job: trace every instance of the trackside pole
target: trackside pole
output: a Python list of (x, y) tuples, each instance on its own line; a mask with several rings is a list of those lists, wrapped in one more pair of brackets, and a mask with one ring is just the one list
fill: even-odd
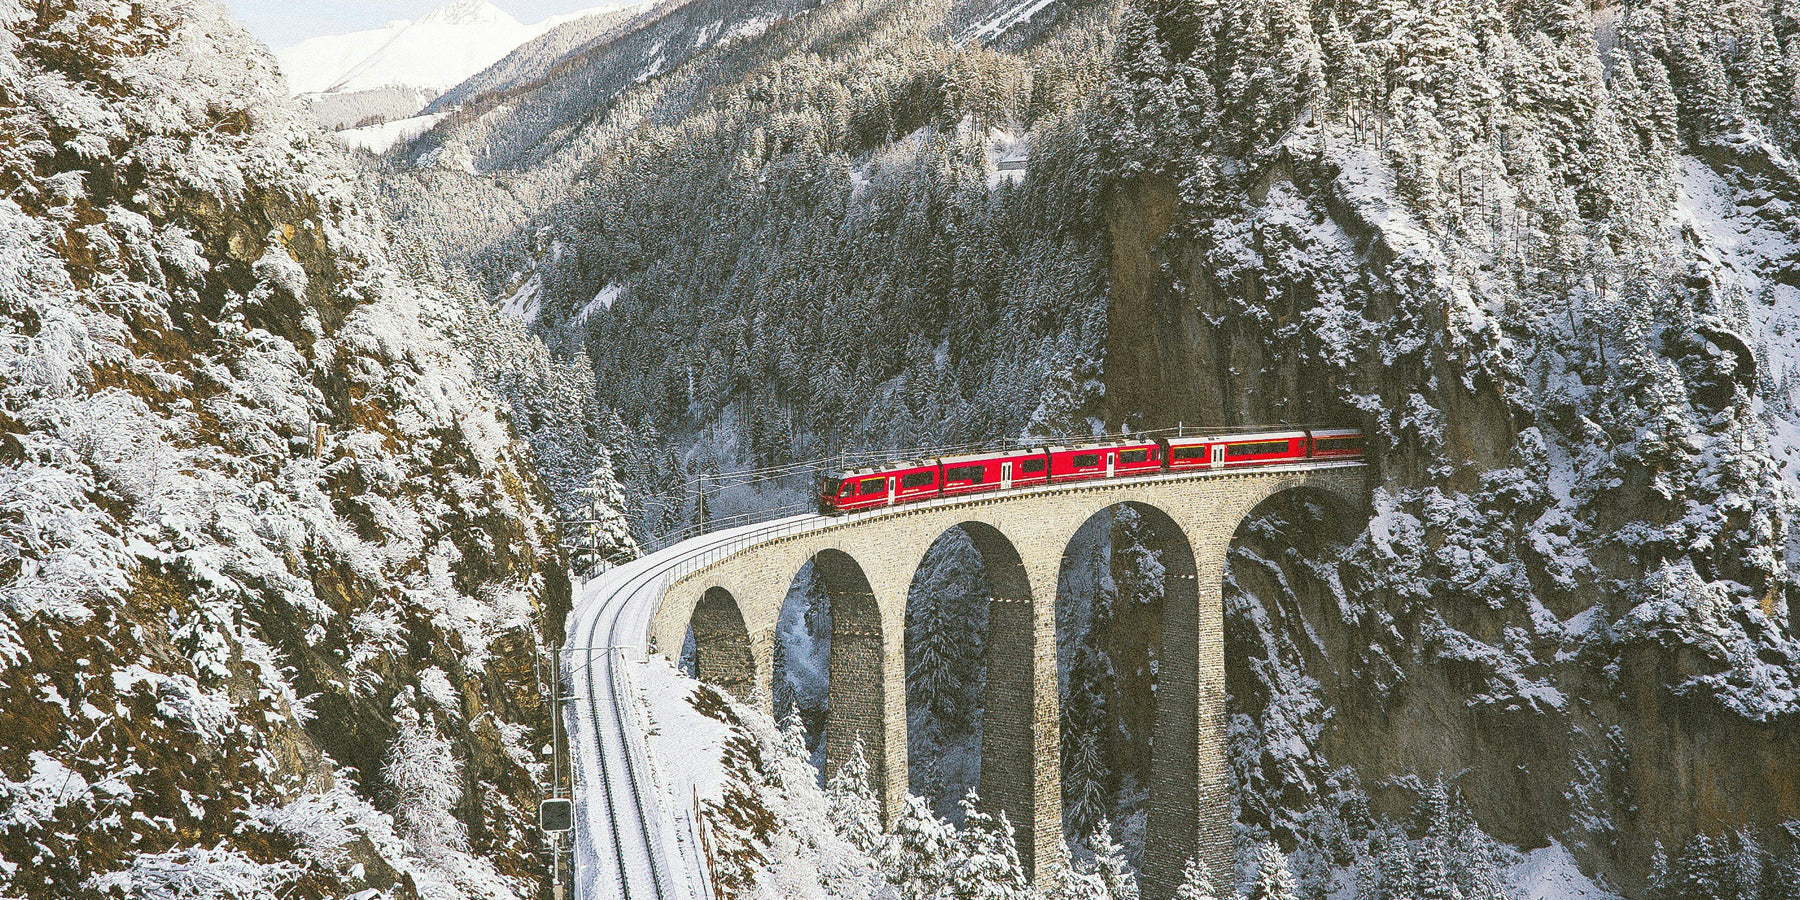
[(549, 693), (552, 731), (551, 751), (552, 755), (550, 797), (540, 802), (539, 817), (540, 829), (548, 835), (552, 854), (552, 900), (565, 900), (565, 886), (562, 874), (561, 862), (563, 857), (562, 839), (572, 826), (573, 813), (572, 798), (562, 798), (560, 780), (562, 759), (560, 741), (561, 713), (564, 697), (564, 676), (562, 668), (562, 648), (552, 645), (551, 652), (556, 662)]
[(553, 900), (565, 900), (565, 890), (561, 875), (560, 863), (562, 856), (560, 832), (553, 832), (551, 841), (553, 856), (553, 873), (552, 894)]

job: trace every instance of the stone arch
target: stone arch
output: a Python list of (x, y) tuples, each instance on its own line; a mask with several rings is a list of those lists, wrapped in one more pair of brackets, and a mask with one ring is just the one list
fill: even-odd
[(828, 710), (829, 670), (832, 613), (830, 601), (809, 558), (787, 587), (775, 611), (775, 623), (771, 643), (771, 700), (776, 722), (785, 726), (789, 715), (797, 716), (805, 730), (809, 749), (814, 752), (814, 763), (822, 766), (823, 740)]
[[(1320, 567), (1320, 561), (1343, 558), (1345, 547), (1367, 531), (1367, 504), (1316, 482), (1273, 491), (1248, 511), (1231, 536), (1223, 592), (1231, 609), (1254, 605), (1254, 614), (1232, 616), (1227, 623), (1228, 682), (1235, 710), (1265, 727), (1270, 687), (1267, 672), (1299, 668), (1310, 675), (1308, 689), (1330, 714), (1297, 713), (1290, 732), (1276, 731), (1249, 752), (1263, 762), (1240, 771), (1244, 780), (1239, 812), (1245, 822), (1266, 824), (1278, 839), (1286, 841), (1282, 796), (1297, 797), (1329, 790), (1332, 764), (1309, 766), (1314, 750), (1322, 761), (1344, 761), (1345, 747), (1378, 746), (1393, 724), (1377, 699), (1397, 689), (1391, 660), (1370, 645), (1379, 641), (1372, 617), (1340, 602), (1339, 588), (1352, 599), (1367, 589), (1358, 585), (1359, 567)], [(1416, 795), (1399, 787), (1389, 776), (1410, 773), (1409, 765), (1361, 783), (1376, 814), (1394, 814), (1412, 809)], [(1468, 748), (1451, 743), (1456, 730), (1448, 721), (1438, 721), (1445, 735), (1429, 744), (1453, 757)], [(1306, 751), (1284, 752), (1284, 735), (1307, 735)], [(1480, 791), (1478, 775), (1457, 784)], [(1504, 765), (1497, 769), (1513, 777), (1523, 769)], [(1537, 746), (1522, 735), (1517, 748)], [(1520, 758), (1520, 765), (1534, 765), (1536, 760)], [(1268, 786), (1277, 785), (1281, 793), (1270, 794)], [(1275, 798), (1265, 805), (1255, 797)]]
[(890, 786), (892, 772), (904, 786), (905, 754), (903, 726), (898, 741), (891, 740), (893, 699), (889, 697), (888, 656), (880, 605), (862, 566), (846, 552), (827, 547), (810, 558), (814, 575), (827, 597), (831, 611), (831, 637), (825, 742), (827, 774), (834, 772), (850, 758), (859, 741), (870, 770), (871, 781), (882, 804), (884, 816), (891, 814), (897, 798)]
[[(1118, 733), (1099, 738), (1077, 721), (1084, 705), (1078, 701), (1067, 711), (1075, 728), (1066, 734), (1064, 766), (1072, 770), (1064, 801), (1093, 802), (1093, 796), (1068, 796), (1083, 791), (1091, 782), (1080, 769), (1100, 758), (1106, 762), (1149, 759), (1133, 775), (1141, 778), (1150, 817), (1148, 834), (1157, 835), (1150, 845), (1181, 838), (1170, 830), (1192, 831), (1199, 795), (1193, 787), (1170, 776), (1176, 769), (1193, 770), (1192, 759), (1177, 758), (1178, 748), (1198, 749), (1201, 711), (1196, 707), (1204, 692), (1193, 690), (1203, 679), (1194, 654), (1171, 653), (1171, 647), (1198, 644), (1196, 635), (1202, 630), (1195, 548), (1186, 529), (1161, 507), (1138, 499), (1113, 503), (1091, 512), (1061, 548), (1057, 591), (1058, 671), (1069, 680), (1090, 674), (1082, 664), (1083, 650), (1069, 628), (1082, 627), (1081, 640), (1107, 642), (1114, 668), (1106, 713), (1108, 721), (1137, 726), (1124, 744), (1116, 744)], [(1121, 591), (1104, 622), (1081, 622), (1071, 606), (1079, 566), (1093, 564), (1079, 556), (1129, 534), (1145, 539), (1142, 554), (1112, 545), (1106, 577)], [(1058, 696), (1069, 696), (1094, 685), (1063, 683)], [(1106, 796), (1100, 814), (1113, 816), (1115, 797)], [(1154, 584), (1157, 588), (1154, 602), (1137, 594)]]
[(689, 625), (694, 644), (695, 677), (704, 682), (722, 688), (740, 700), (748, 701), (756, 689), (756, 663), (744, 617), (735, 597), (723, 587), (713, 587), (705, 591), (691, 614)]
[[(970, 610), (971, 618), (985, 618), (985, 684), (980, 695), (980, 770), (976, 787), (986, 809), (1006, 812), (1011, 822), (1029, 822), (1033, 813), (1035, 740), (1034, 736), (1035, 620), (1030, 579), (1014, 541), (992, 524), (969, 519), (946, 528), (930, 541), (914, 568), (909, 586), (905, 622), (912, 623), (922, 575), (934, 549), (958, 535), (967, 539), (981, 565), (982, 610)], [(906, 636), (909, 726), (914, 699), (912, 692), (917, 636), (909, 630)], [(1032, 851), (1021, 835), (1022, 863)]]

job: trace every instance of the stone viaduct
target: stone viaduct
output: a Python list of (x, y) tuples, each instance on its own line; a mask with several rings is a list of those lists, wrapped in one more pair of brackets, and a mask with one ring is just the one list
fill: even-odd
[(991, 597), (979, 791), (986, 805), (1005, 812), (1017, 831), (1022, 862), (1033, 875), (1064, 862), (1055, 601), (1064, 553), (1079, 528), (1093, 516), (1118, 504), (1131, 504), (1160, 534), (1167, 571), (1154, 729), (1144, 885), (1146, 898), (1164, 900), (1173, 894), (1189, 856), (1205, 859), (1217, 881), (1233, 871), (1227, 769), (1222, 585), (1228, 548), (1238, 527), (1258, 505), (1281, 492), (1307, 488), (1327, 496), (1342, 515), (1359, 516), (1368, 503), (1365, 468), (1357, 462), (1045, 486), (962, 501), (945, 500), (863, 515), (758, 543), (680, 577), (669, 586), (651, 624), (652, 649), (674, 659), (692, 626), (697, 675), (742, 697), (770, 702), (776, 623), (785, 597), (801, 568), (810, 561), (830, 600), (832, 625), (826, 733), (827, 771), (834, 771), (861, 739), (885, 817), (898, 810), (908, 788), (905, 608), (915, 573), (929, 547), (950, 529), (963, 528), (983, 558)]

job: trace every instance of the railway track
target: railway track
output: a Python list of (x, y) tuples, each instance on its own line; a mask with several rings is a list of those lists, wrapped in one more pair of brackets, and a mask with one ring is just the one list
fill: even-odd
[[(586, 696), (569, 726), (577, 739), (576, 897), (581, 898), (623, 898), (629, 900), (706, 900), (705, 873), (695, 842), (697, 822), (680, 829), (657, 789), (634, 714), (637, 708), (630, 669), (644, 657), (644, 636), (662, 591), (656, 586), (691, 557), (784, 526), (788, 519), (742, 526), (693, 539), (607, 572), (582, 587), (573, 636), (579, 636), (579, 646), (571, 647), (570, 666), (579, 660)], [(669, 838), (686, 839), (687, 853), (670, 854)]]

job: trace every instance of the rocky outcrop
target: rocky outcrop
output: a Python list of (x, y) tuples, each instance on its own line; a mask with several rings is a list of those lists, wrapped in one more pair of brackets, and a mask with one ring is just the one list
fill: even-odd
[(498, 404), (448, 339), (467, 316), (451, 297), (389, 255), (386, 227), (362, 204), (344, 158), (282, 93), (270, 59), (220, 10), (208, 4), (58, 2), (0, 4), (7, 40), (0, 48), (0, 247), (0, 547), (0, 881), (0, 893), (32, 897), (191, 896), (225, 883), (240, 896), (339, 897), (372, 887), (396, 897), (527, 896), (540, 876), (533, 814), (549, 731), (539, 694), (537, 634), (560, 632), (568, 598), (541, 492)]
[[(1765, 353), (1770, 339), (1734, 337), (1767, 316), (1739, 308), (1712, 272), (1761, 266), (1694, 233), (1664, 269), (1666, 294), (1633, 312), (1559, 294), (1530, 273), (1503, 280), (1493, 273), (1540, 266), (1542, 231), (1502, 240), (1431, 227), (1428, 205), (1405, 195), (1387, 155), (1358, 147), (1344, 126), (1314, 126), (1271, 143), (1247, 161), (1204, 161), (1119, 181), (1107, 211), (1112, 263), (1106, 391), (1112, 424), (1323, 422), (1358, 424), (1372, 433), (1382, 482), (1374, 520), (1340, 535), (1322, 507), (1288, 503), (1239, 533), (1227, 594), (1242, 822), (1294, 844), (1321, 840), (1319, 809), (1338, 822), (1405, 816), (1434, 778), (1452, 779), (1489, 833), (1522, 847), (1568, 844), (1589, 871), (1635, 895), (1644, 887), (1658, 843), (1674, 852), (1696, 834), (1750, 833), (1786, 848), (1784, 824), (1799, 818), (1800, 718), (1792, 688), (1800, 660), (1788, 603), (1793, 585), (1781, 559), (1793, 508), (1790, 489), (1774, 474), (1782, 421), (1754, 410), (1787, 406), (1766, 381), (1715, 377)], [(1794, 178), (1790, 169), (1713, 167), (1719, 178), (1754, 178), (1763, 190)], [(1623, 335), (1600, 316), (1637, 316), (1642, 337)], [(1671, 429), (1685, 435), (1669, 455), (1654, 444)], [(1764, 301), (1778, 308), (1800, 298), (1771, 289)], [(1654, 389), (1635, 377), (1646, 370), (1666, 373)], [(1667, 195), (1659, 217), (1686, 215)], [(1705, 516), (1704, 537), (1682, 528)]]

